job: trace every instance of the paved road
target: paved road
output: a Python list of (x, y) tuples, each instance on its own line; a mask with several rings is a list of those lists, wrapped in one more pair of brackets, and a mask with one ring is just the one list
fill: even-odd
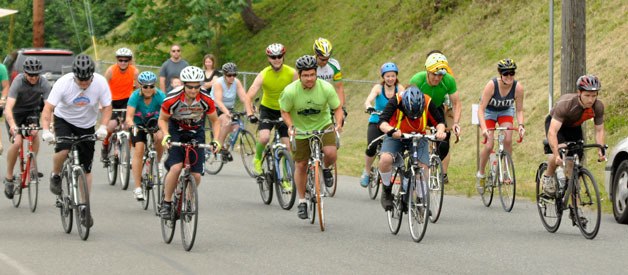
[[(477, 198), (446, 196), (443, 214), (437, 224), (430, 224), (425, 238), (419, 244), (412, 242), (405, 219), (398, 236), (389, 233), (385, 215), (378, 202), (368, 199), (366, 190), (359, 187), (357, 178), (341, 177), (337, 197), (326, 201), (327, 230), (321, 233), (318, 226), (296, 218), (296, 210), (282, 211), (275, 201), (269, 206), (262, 204), (257, 187), (252, 179), (245, 177), (239, 160), (226, 166), (219, 176), (204, 176), (200, 191), (200, 217), (196, 242), (191, 252), (185, 252), (181, 246), (178, 228), (172, 244), (163, 244), (158, 220), (152, 212), (142, 210), (129, 191), (121, 191), (118, 186), (109, 186), (105, 181), (106, 176), (100, 164), (94, 163), (95, 180), (92, 201), (95, 224), (87, 241), (80, 240), (75, 229), (68, 235), (62, 231), (57, 208), (53, 206), (54, 197), (48, 190), (48, 175), (51, 165), (51, 147), (45, 145), (39, 157), (40, 168), (46, 175), (40, 187), (40, 203), (36, 213), (29, 213), (27, 202), (16, 210), (7, 199), (0, 200), (0, 274), (220, 274), (224, 273), (249, 274), (261, 273), (283, 274), (306, 273), (342, 274), (425, 273), (431, 274), (454, 273), (476, 274), (480, 273), (549, 274), (582, 273), (624, 274), (624, 248), (628, 243), (628, 227), (616, 224), (612, 216), (604, 215), (600, 232), (595, 240), (585, 240), (576, 228), (565, 222), (556, 234), (549, 234), (541, 225), (534, 204), (518, 200), (512, 213), (504, 213), (499, 204), (486, 209)], [(6, 168), (4, 158), (0, 163), (1, 170)]]

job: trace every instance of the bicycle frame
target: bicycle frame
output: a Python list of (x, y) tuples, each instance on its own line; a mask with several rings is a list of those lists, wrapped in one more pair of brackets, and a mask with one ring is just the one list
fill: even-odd
[[(575, 151), (583, 150), (587, 148), (599, 148), (606, 149), (605, 147), (597, 144), (584, 144), (581, 142), (567, 142), (567, 148), (559, 148), (559, 153), (562, 159), (564, 159), (563, 164), (566, 168), (564, 171), (566, 176), (566, 184), (561, 188), (557, 188), (557, 198), (560, 198), (560, 210), (562, 211), (568, 209), (569, 198), (570, 198), (572, 194), (579, 194), (581, 186), (578, 184), (573, 184), (577, 181), (580, 170), (584, 168), (580, 162), (578, 154), (575, 154), (568, 156), (570, 152)], [(571, 203), (577, 203), (573, 199)], [(567, 169), (569, 165), (571, 169)]]
[[(23, 126), (18, 128), (15, 130), (21, 132), (21, 136), (24, 138), (22, 142), (26, 141), (27, 145), (22, 144), (22, 148), (19, 148), (20, 169), (21, 181), (21, 188), (28, 188), (27, 182), (29, 179), (29, 173), (31, 169), (32, 158), (34, 157), (33, 150), (33, 142), (35, 137), (28, 132), (33, 131), (37, 131), (42, 129), (41, 127), (33, 126)], [(22, 150), (26, 146), (26, 151)]]

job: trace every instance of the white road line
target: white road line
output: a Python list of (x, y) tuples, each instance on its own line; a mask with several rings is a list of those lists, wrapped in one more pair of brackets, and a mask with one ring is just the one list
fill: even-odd
[(7, 255), (0, 252), (0, 262), (3, 262), (14, 268), (14, 269), (18, 271), (18, 274), (29, 275), (34, 275), (37, 273), (35, 273), (26, 267), (23, 266), (18, 262), (12, 258)]

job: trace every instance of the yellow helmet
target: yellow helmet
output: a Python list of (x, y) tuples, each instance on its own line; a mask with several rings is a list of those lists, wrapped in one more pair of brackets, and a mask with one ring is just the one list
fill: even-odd
[(316, 54), (325, 57), (329, 57), (331, 54), (333, 49), (332, 45), (330, 41), (324, 38), (318, 38), (314, 43), (313, 48)]

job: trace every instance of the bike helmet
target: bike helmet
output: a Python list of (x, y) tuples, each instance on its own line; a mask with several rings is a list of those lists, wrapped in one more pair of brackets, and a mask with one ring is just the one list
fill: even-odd
[(432, 73), (443, 75), (448, 72), (450, 71), (447, 59), (443, 54), (439, 53), (431, 53), (427, 58), (425, 62), (425, 66), (426, 70)]
[(325, 57), (330, 57), (332, 53), (333, 48), (331, 42), (328, 40), (324, 38), (319, 38), (314, 42), (313, 49), (316, 54)]
[(87, 55), (83, 54), (78, 54), (74, 60), (72, 70), (75, 76), (80, 80), (88, 80), (92, 78), (95, 70), (95, 65), (91, 58)]
[(144, 85), (151, 85), (156, 83), (157, 79), (157, 77), (153, 72), (149, 71), (143, 71), (145, 72), (141, 72), (138, 76), (138, 80), (139, 84)]
[(304, 70), (316, 69), (317, 67), (316, 57), (309, 55), (305, 55), (297, 59), (296, 63), (296, 67), (299, 71), (300, 72)]
[(497, 68), (499, 73), (501, 73), (504, 71), (515, 71), (517, 68), (517, 66), (514, 60), (507, 58), (508, 59), (503, 59), (498, 62), (498, 64)]
[(270, 44), (266, 49), (266, 55), (269, 56), (280, 56), (285, 54), (286, 50), (285, 48), (282, 44), (278, 43), (272, 43), (274, 44)]
[(25, 73), (33, 75), (36, 74), (40, 74), (42, 70), (42, 64), (40, 60), (34, 57), (27, 57), (23, 64), (23, 69)]
[(230, 62), (223, 64), (222, 68), (223, 74), (235, 74), (238, 72), (236, 64), (231, 62)]
[(598, 91), (601, 89), (601, 85), (600, 81), (597, 76), (593, 75), (584, 75), (579, 77), (576, 83), (577, 89), (581, 91)]
[(384, 74), (392, 71), (398, 74), (399, 71), (397, 66), (395, 63), (389, 62), (384, 64), (383, 64), (380, 70), (380, 71), (382, 78)]
[(132, 59), (133, 58), (133, 54), (131, 50), (123, 47), (123, 48), (118, 49), (116, 52), (116, 57), (128, 57)]
[(205, 76), (204, 72), (201, 68), (194, 66), (187, 66), (181, 71), (180, 76), (180, 80), (183, 82), (201, 82), (203, 81)]
[(419, 118), (422, 114), (424, 110), (425, 98), (422, 92), (415, 86), (411, 86), (403, 92), (401, 103), (401, 109), (404, 114), (408, 117), (413, 120)]

